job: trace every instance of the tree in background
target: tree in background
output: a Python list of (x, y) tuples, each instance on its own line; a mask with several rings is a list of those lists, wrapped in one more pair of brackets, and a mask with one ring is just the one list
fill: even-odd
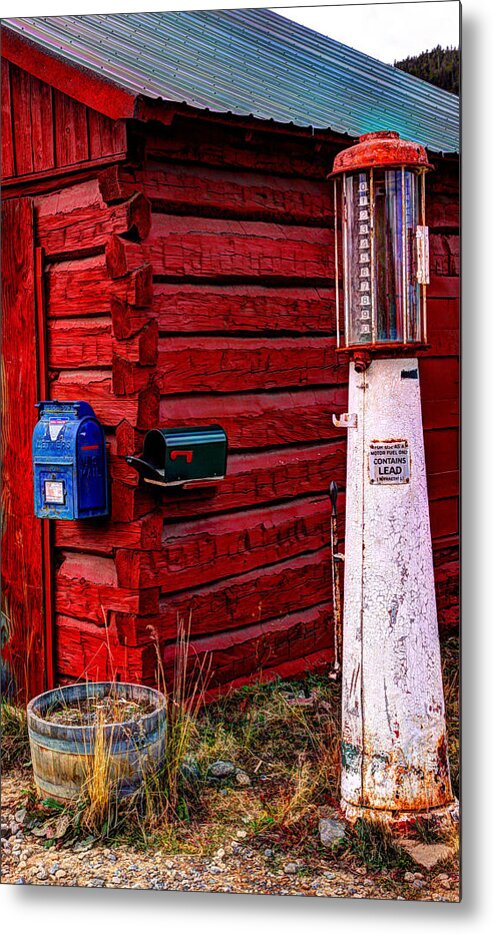
[(394, 66), (408, 73), (424, 80), (434, 85), (457, 95), (459, 94), (460, 66), (460, 53), (458, 49), (448, 47), (444, 49), (438, 44), (434, 49), (421, 53), (416, 56), (409, 57), (399, 62), (395, 61)]

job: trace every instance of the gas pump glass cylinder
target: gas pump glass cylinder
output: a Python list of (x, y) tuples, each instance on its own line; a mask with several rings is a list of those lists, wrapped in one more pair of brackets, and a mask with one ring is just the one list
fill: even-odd
[[(429, 280), (428, 265), (428, 233), (425, 224), (425, 172), (428, 166), (421, 147), (405, 143), (394, 133), (374, 133), (361, 138), (364, 142), (340, 155), (340, 167), (334, 166), (335, 206), (336, 227), (341, 217), (344, 282), (344, 320), (342, 329), (339, 313), (339, 282), (337, 288), (338, 346), (344, 349), (359, 348), (375, 351), (396, 345), (402, 350), (409, 344), (411, 349), (426, 343), (426, 285)], [(389, 161), (389, 165), (358, 165), (358, 158), (348, 159), (347, 154), (362, 148), (361, 159)], [(405, 165), (405, 157), (419, 159), (419, 164)], [(338, 232), (336, 228), (336, 252), (338, 250)], [(346, 158), (348, 171), (344, 171)]]

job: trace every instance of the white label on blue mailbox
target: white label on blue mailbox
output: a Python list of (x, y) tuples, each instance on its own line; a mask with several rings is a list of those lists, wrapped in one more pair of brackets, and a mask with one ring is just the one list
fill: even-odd
[(44, 492), (45, 502), (48, 504), (59, 504), (63, 505), (65, 501), (64, 488), (64, 481), (44, 481)]
[(58, 418), (49, 418), (49, 433), (51, 441), (56, 441), (62, 429), (65, 425), (68, 419)]
[(407, 440), (387, 441), (369, 442), (369, 465), (370, 483), (381, 484), (400, 484), (409, 483), (410, 473), (410, 460), (409, 449)]

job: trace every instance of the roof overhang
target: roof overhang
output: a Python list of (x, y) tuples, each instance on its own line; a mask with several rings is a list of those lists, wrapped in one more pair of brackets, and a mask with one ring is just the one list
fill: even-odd
[(78, 65), (73, 65), (64, 58), (51, 52), (46, 52), (37, 44), (17, 34), (1, 23), (1, 54), (7, 60), (74, 99), (114, 120), (134, 117), (136, 96), (117, 84), (100, 77), (93, 72)]
[(240, 116), (227, 112), (217, 112), (159, 98), (155, 99), (132, 93), (115, 82), (99, 76), (89, 69), (69, 62), (66, 58), (51, 51), (47, 52), (30, 39), (18, 35), (1, 23), (1, 55), (8, 61), (74, 99), (114, 120), (131, 118), (145, 121), (153, 120), (169, 126), (177, 116), (209, 120), (219, 123), (231, 122), (254, 129), (275, 131), (283, 133), (322, 138), (339, 138), (347, 144), (352, 138), (324, 128), (300, 127), (293, 124), (281, 124), (273, 120), (262, 120), (251, 115)]

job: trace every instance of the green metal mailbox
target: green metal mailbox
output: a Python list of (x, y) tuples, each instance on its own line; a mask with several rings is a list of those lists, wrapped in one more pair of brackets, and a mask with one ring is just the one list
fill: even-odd
[(142, 459), (128, 455), (126, 461), (139, 472), (145, 482), (164, 487), (213, 482), (224, 478), (226, 473), (227, 451), (227, 437), (225, 431), (217, 425), (203, 427), (152, 429), (145, 435)]

